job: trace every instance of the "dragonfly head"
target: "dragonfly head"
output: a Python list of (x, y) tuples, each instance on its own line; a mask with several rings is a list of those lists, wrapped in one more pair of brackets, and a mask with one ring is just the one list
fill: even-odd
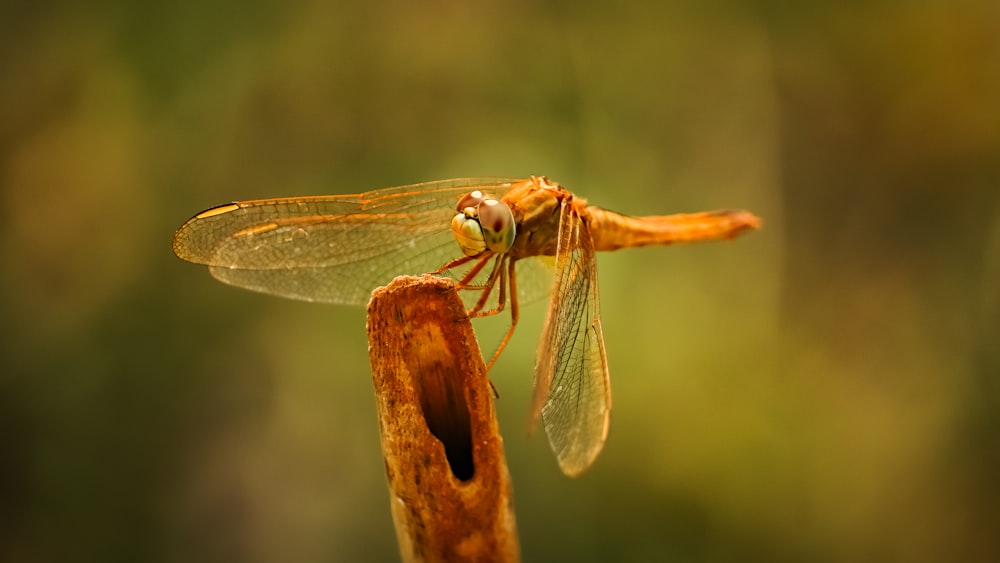
[(513, 214), (505, 203), (489, 197), (478, 191), (473, 191), (463, 197), (457, 207), (458, 213), (452, 220), (453, 235), (466, 256), (476, 256), (487, 250), (497, 253), (507, 252), (513, 244), (516, 233), (516, 226)]

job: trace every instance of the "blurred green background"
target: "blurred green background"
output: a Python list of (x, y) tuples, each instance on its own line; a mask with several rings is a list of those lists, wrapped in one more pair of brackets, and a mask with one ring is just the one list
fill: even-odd
[[(383, 561), (397, 558), (371, 391), (363, 310), (293, 302), (230, 288), (170, 253), (173, 230), (200, 209), (239, 198), (339, 193), (459, 176), (545, 174), (593, 203), (632, 215), (743, 207), (763, 216), (766, 229), (731, 243), (624, 251), (599, 255), (603, 318), (614, 393), (614, 414), (607, 448), (591, 470), (575, 481), (561, 476), (542, 436), (526, 437), (531, 370), (545, 305), (528, 306), (512, 344), (494, 370), (524, 558), (531, 561), (1000, 561), (1000, 189), (1000, 5), (994, 0), (840, 2), (404, 2), (206, 3), (180, 2), (3, 3), (0, 9), (0, 371), (0, 561)], [(479, 322), (484, 349), (496, 342), (503, 327)]]

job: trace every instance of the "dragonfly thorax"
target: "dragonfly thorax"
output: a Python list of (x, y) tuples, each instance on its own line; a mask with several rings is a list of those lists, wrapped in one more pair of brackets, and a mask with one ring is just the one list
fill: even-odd
[(461, 249), (466, 256), (476, 256), (487, 250), (501, 254), (507, 252), (513, 244), (516, 233), (516, 226), (513, 214), (508, 205), (498, 200), (486, 197), (480, 191), (474, 191), (462, 198), (458, 205), (458, 212), (452, 220), (452, 232)]

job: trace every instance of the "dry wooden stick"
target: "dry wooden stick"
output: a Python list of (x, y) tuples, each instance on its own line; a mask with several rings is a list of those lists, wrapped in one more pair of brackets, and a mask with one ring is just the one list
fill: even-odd
[(368, 306), (369, 350), (393, 517), (403, 561), (518, 561), (519, 553), (509, 477), (494, 411), (491, 388), (482, 357), (464, 306), (451, 280), (430, 276), (396, 278), (388, 287), (376, 289)]

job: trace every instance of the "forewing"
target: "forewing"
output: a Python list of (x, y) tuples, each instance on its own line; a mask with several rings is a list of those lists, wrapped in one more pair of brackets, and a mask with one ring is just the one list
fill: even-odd
[(532, 417), (533, 425), (540, 415), (553, 451), (563, 472), (574, 477), (589, 467), (602, 449), (607, 435), (610, 411), (610, 390), (603, 334), (599, 317), (599, 302), (594, 247), (588, 226), (569, 200), (561, 209), (554, 282), (545, 326), (537, 359)]
[(310, 301), (364, 305), (375, 287), (386, 284), (398, 275), (429, 273), (462, 254), (451, 233), (450, 225), (458, 200), (465, 194), (476, 189), (500, 198), (516, 180), (493, 178), (466, 178), (382, 189), (356, 195), (326, 196), (246, 201), (217, 207), (198, 214), (177, 231), (173, 244), (174, 252), (185, 260), (208, 265), (213, 276), (227, 283), (261, 292)]

